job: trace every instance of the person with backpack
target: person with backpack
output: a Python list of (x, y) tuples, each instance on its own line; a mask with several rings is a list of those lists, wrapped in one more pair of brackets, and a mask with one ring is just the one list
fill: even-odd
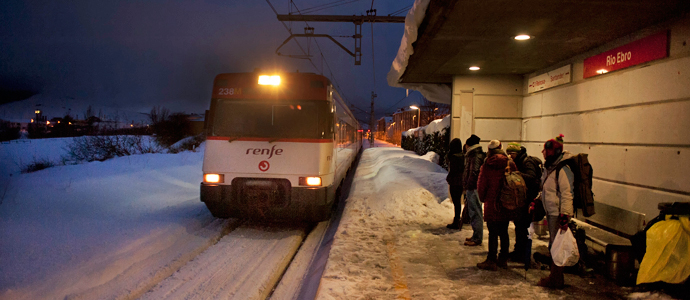
[(449, 149), (447, 156), (447, 160), (449, 163), (449, 171), (446, 180), (449, 185), (450, 196), (454, 206), (454, 218), (452, 223), (445, 226), (449, 229), (453, 229), (458, 230), (462, 228), (462, 215), (461, 211), (462, 207), (463, 182), (464, 162), (464, 158), (462, 142), (457, 137), (450, 142)]
[(526, 148), (518, 143), (509, 143), (506, 152), (512, 159), (525, 182), (527, 189), (525, 204), (520, 208), (517, 216), (514, 221), (515, 240), (514, 251), (510, 253), (510, 260), (517, 262), (525, 262), (525, 258), (528, 242), (528, 229), (532, 221), (532, 217), (529, 210), (531, 202), (538, 196), (540, 189), (542, 170), (542, 161), (536, 157), (527, 155)]
[(466, 140), (465, 147), (465, 168), (463, 174), (463, 187), (466, 193), (465, 198), (466, 206), (473, 231), (473, 235), (465, 241), (464, 245), (469, 246), (477, 246), (481, 245), (483, 238), (483, 220), (481, 204), (477, 195), (477, 183), (481, 166), (484, 162), (486, 155), (479, 144), (480, 138), (473, 134)]
[[(550, 250), (557, 234), (561, 231), (565, 231), (574, 212), (573, 201), (574, 193), (573, 189), (575, 176), (569, 165), (565, 161), (572, 158), (573, 154), (563, 150), (563, 134), (546, 142), (542, 151), (545, 160), (544, 167), (544, 171), (541, 178), (541, 197), (544, 209), (546, 213), (550, 239), (549, 244)], [(541, 279), (537, 284), (539, 286), (553, 288), (563, 288), (564, 284), (564, 278), (563, 273), (564, 267), (560, 267), (551, 262), (550, 271), (549, 276)]]
[[(484, 204), (484, 220), (486, 221), (489, 232), (489, 244), (488, 255), (485, 261), (477, 264), (478, 268), (486, 270), (496, 271), (498, 267), (507, 268), (507, 263), (510, 245), (508, 231), (509, 222), (515, 219), (519, 209), (509, 210), (500, 204), (500, 199), (503, 186), (503, 182), (507, 166), (512, 171), (518, 171), (515, 163), (511, 161), (503, 150), (500, 141), (496, 140), (492, 140), (488, 147), (488, 155), (485, 163), (482, 165), (477, 184), (477, 191), (479, 198)], [(501, 245), (500, 253), (497, 258), (498, 250), (498, 241), (499, 237)]]

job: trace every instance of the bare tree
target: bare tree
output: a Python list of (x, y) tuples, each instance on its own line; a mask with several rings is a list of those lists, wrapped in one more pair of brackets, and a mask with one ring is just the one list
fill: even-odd
[(169, 109), (159, 106), (154, 106), (151, 110), (149, 114), (149, 120), (150, 118), (152, 124), (156, 124), (161, 122), (167, 120), (170, 112)]

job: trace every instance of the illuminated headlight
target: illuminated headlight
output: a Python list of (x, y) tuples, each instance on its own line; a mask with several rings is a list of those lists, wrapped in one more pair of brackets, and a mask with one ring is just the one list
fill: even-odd
[(305, 186), (303, 185), (310, 186), (320, 186), (322, 185), (321, 178), (319, 177), (300, 177), (299, 180), (299, 185)]
[(258, 80), (259, 85), (271, 85), (276, 86), (280, 85), (281, 81), (281, 80), (280, 76), (276, 75), (271, 76), (267, 75), (263, 75), (259, 76), (259, 82)]
[(224, 181), (224, 175), (222, 174), (205, 174), (204, 177), (204, 182), (207, 183), (223, 183)]

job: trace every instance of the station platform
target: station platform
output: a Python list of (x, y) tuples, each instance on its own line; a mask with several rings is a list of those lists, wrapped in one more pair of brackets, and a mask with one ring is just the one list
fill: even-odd
[[(448, 197), (445, 171), (433, 162), (433, 155), (420, 156), (396, 147), (375, 147), (364, 150), (353, 181), (353, 185), (318, 288), (317, 299), (672, 299), (663, 293), (653, 292), (640, 292), (636, 287), (621, 287), (596, 272), (588, 272), (584, 275), (565, 274), (565, 289), (547, 289), (536, 285), (540, 278), (548, 276), (549, 270), (533, 260), (527, 272), (523, 263), (509, 261), (508, 268), (495, 271), (480, 270), (475, 265), (486, 258), (488, 250), (488, 231), (484, 225), (483, 245), (472, 247), (462, 245), (473, 233), (468, 223), (460, 230), (448, 230), (445, 226), (453, 220), (453, 206)], [(532, 252), (547, 253), (548, 235), (533, 241)], [(511, 249), (514, 243), (514, 226), (510, 223)]]

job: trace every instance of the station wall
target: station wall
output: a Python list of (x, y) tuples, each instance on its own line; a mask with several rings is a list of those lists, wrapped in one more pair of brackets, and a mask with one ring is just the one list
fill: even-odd
[[(645, 213), (647, 221), (659, 214), (657, 207), (659, 202), (690, 201), (690, 141), (690, 19), (685, 19), (642, 31), (636, 34), (620, 39), (544, 70), (519, 78), (521, 88), (515, 89), (515, 82), (506, 77), (455, 76), (453, 83), (454, 105), (457, 97), (471, 98), (471, 120), (465, 120), (462, 139), (473, 133), (479, 135), (485, 148), (489, 140), (498, 139), (503, 142), (520, 141), (530, 154), (541, 158), (543, 143), (561, 133), (565, 135), (565, 149), (574, 153), (587, 152), (594, 169), (594, 186), (595, 200), (628, 210)], [(608, 50), (661, 30), (670, 30), (670, 57), (587, 79), (583, 79), (583, 63), (585, 58)], [(567, 65), (573, 64), (572, 83), (527, 95), (529, 77)]]

